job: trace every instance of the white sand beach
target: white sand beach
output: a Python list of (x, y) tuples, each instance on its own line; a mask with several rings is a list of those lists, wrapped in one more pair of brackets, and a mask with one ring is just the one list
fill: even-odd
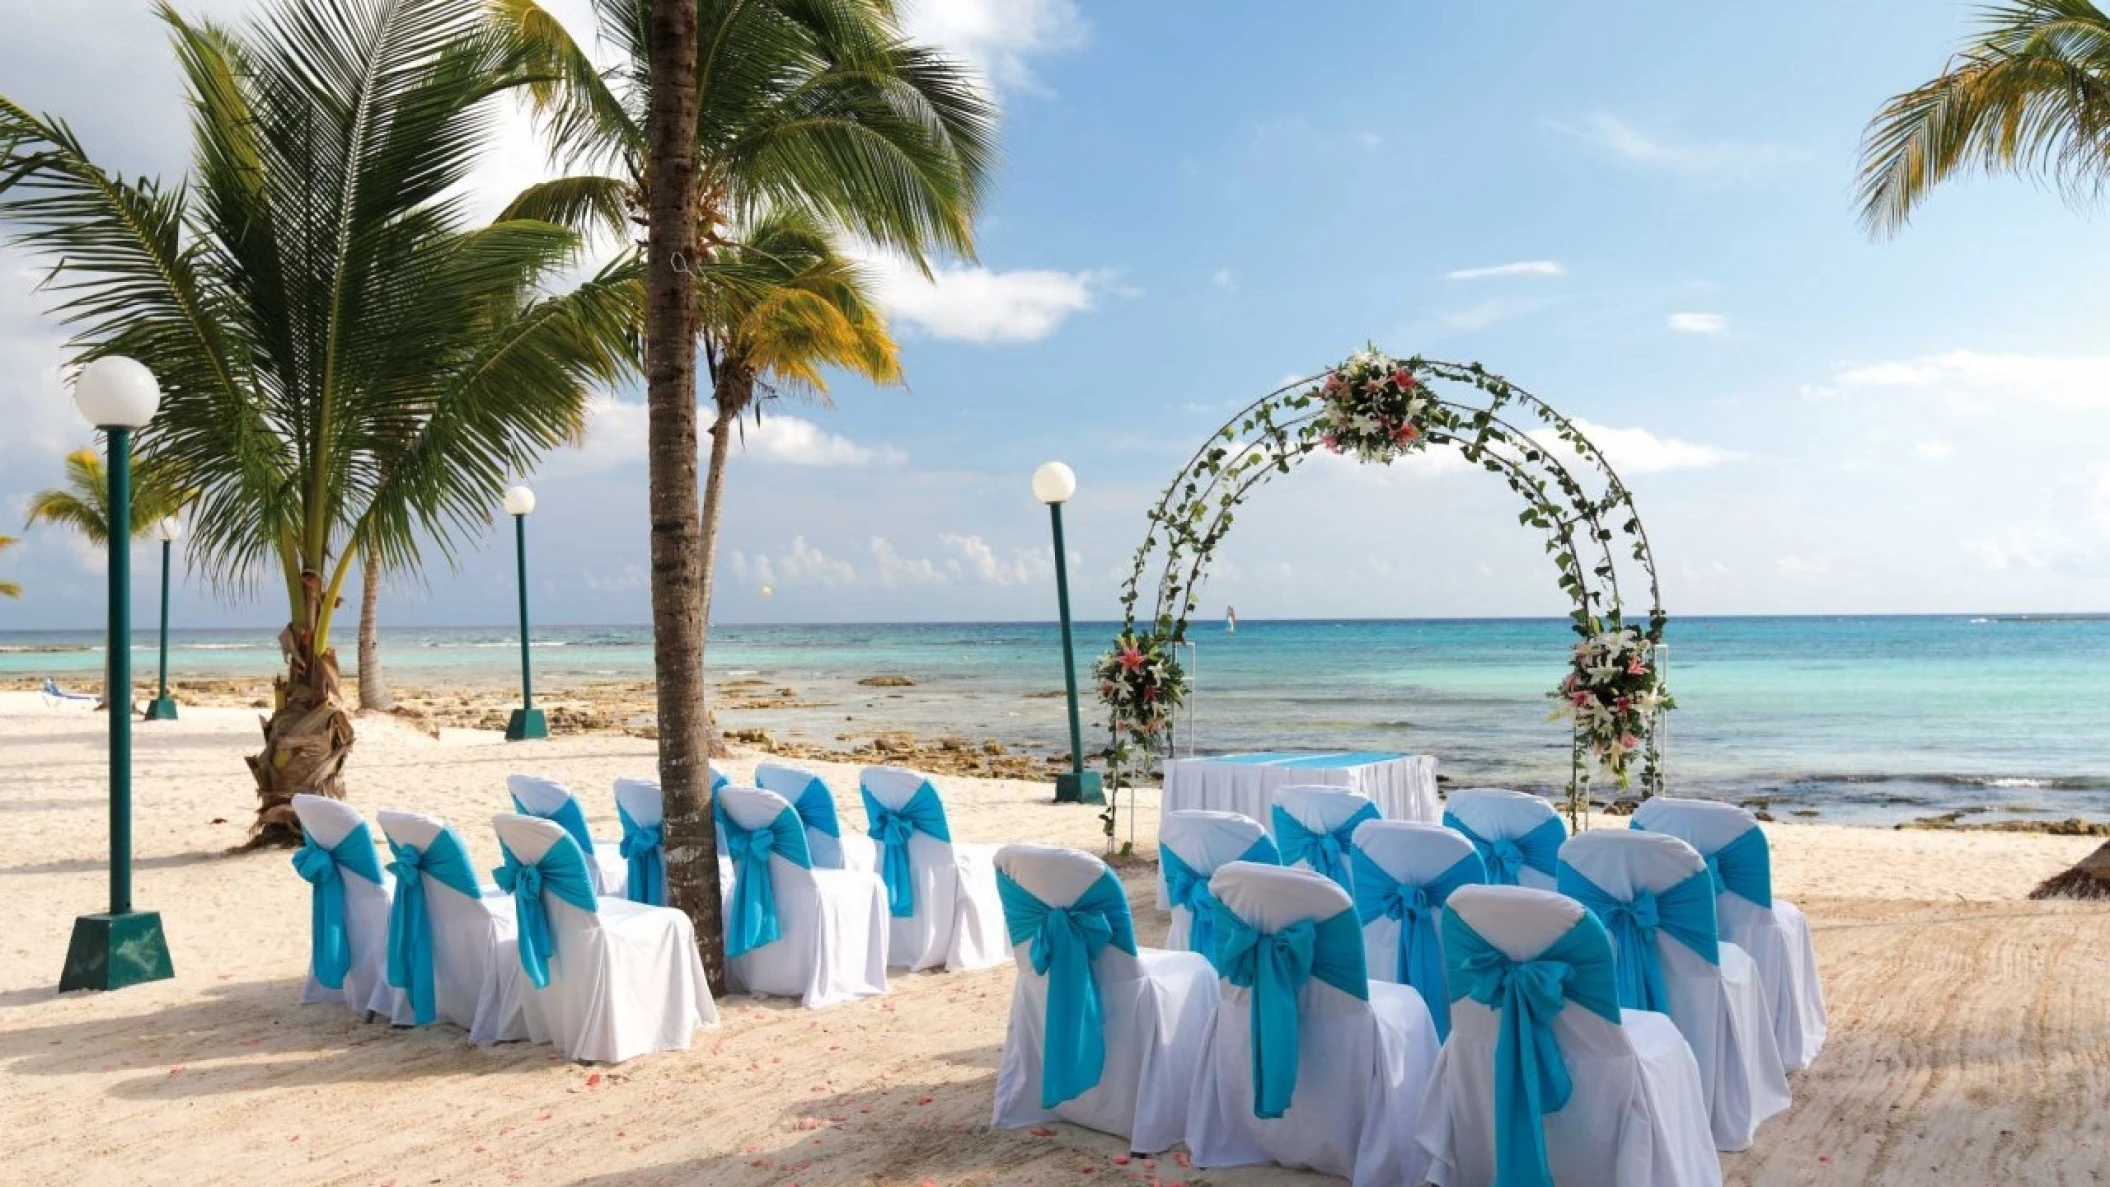
[[(734, 998), (691, 1051), (590, 1068), (524, 1043), (480, 1050), (446, 1026), (417, 1032), (361, 1023), (342, 1008), (296, 1004), (306, 953), (308, 891), (279, 851), (234, 856), (253, 798), (241, 757), (258, 743), (254, 711), (186, 707), (179, 722), (136, 727), (136, 904), (164, 913), (177, 979), (105, 995), (54, 993), (74, 915), (104, 909), (106, 844), (102, 716), (46, 709), (32, 694), (0, 693), (0, 896), (0, 1165), (8, 1182), (576, 1183), (725, 1185), (1158, 1183), (1281, 1184), (1329, 1181), (1279, 1169), (1193, 1172), (1177, 1157), (1128, 1160), (1119, 1140), (1066, 1126), (1004, 1133), (987, 1126), (1012, 973), (898, 975), (888, 997), (815, 1013), (787, 1001)], [(2098, 1107), (2110, 1074), (2110, 907), (2025, 902), (2027, 889), (2093, 849), (2091, 839), (1772, 825), (1777, 891), (1806, 907), (1816, 935), (1831, 1012), (1831, 1041), (1814, 1068), (1793, 1078), (1794, 1110), (1764, 1126), (1753, 1151), (1723, 1158), (1731, 1183), (2090, 1182), (2110, 1171), (2110, 1125)], [(364, 812), (400, 805), (455, 820), (482, 865), (497, 862), (486, 819), (505, 805), (503, 777), (514, 770), (548, 773), (582, 792), (597, 831), (614, 832), (610, 780), (654, 771), (654, 743), (607, 733), (508, 746), (494, 733), (449, 730), (436, 740), (389, 719), (363, 719), (350, 768), (351, 802)], [(1100, 848), (1094, 811), (1053, 805), (1043, 784), (950, 777), (941, 781), (956, 836), (975, 841), (1031, 840)], [(1146, 866), (1124, 870), (1144, 942), (1163, 937)], [(821, 765), (850, 820), (859, 819), (852, 768)], [(1154, 852), (1155, 803), (1143, 793), (1137, 848)], [(725, 764), (736, 777), (752, 768), (752, 755)]]

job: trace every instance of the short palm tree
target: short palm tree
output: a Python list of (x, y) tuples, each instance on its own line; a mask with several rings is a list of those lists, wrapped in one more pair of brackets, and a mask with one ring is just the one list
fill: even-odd
[(1892, 233), (1902, 228), (1938, 183), (1968, 172), (2034, 174), (2053, 182), (2071, 199), (2084, 202), (2100, 198), (2110, 178), (2110, 16), (2089, 0), (2017, 0), (1984, 10), (1982, 28), (1938, 77), (1889, 101), (1872, 121), (1864, 137), (1859, 192), (1862, 219), (1873, 233)]
[(190, 97), (195, 163), (180, 185), (125, 180), (94, 163), (65, 124), (0, 98), (0, 220), (18, 228), (16, 242), (48, 257), (77, 360), (128, 353), (155, 371), (164, 392), (159, 414), (137, 437), (142, 456), (198, 490), (190, 553), (220, 587), (282, 586), (290, 622), (279, 637), (286, 665), (260, 754), (249, 759), (259, 792), (254, 842), (297, 839), (289, 801), (297, 791), (340, 796), (353, 728), (340, 700), (332, 627), (348, 572), (363, 554), (403, 571), (487, 528), (504, 483), (579, 430), (588, 389), (629, 372), (641, 295), (635, 260), (622, 260), (562, 292), (549, 286), (582, 246), (576, 231), (526, 218), (472, 227), (459, 192), (487, 139), (493, 95), (517, 78), (516, 64), (475, 9), (454, 0), (285, 0), (240, 32), (163, 10)]
[[(107, 476), (102, 456), (90, 448), (71, 452), (65, 458), (66, 486), (44, 489), (30, 496), (25, 528), (42, 523), (71, 528), (92, 545), (105, 546), (113, 535)], [(143, 460), (133, 469), (128, 538), (144, 536), (158, 521), (176, 514), (195, 493), (171, 479), (169, 466), (152, 460)]]
[[(5, 597), (11, 599), (19, 599), (21, 595), (21, 587), (18, 583), (10, 581), (0, 581), (0, 597)], [(19, 542), (15, 537), (0, 535), (0, 553), (4, 553)]]

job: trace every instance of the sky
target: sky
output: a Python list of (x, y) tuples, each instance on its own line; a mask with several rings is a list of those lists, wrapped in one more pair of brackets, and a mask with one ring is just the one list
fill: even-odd
[[(1860, 131), (1885, 98), (1931, 77), (1972, 27), (1971, 5), (1920, 0), (1750, 5), (1631, 4), (1612, 22), (1597, 5), (1399, 2), (1285, 6), (1253, 0), (1194, 7), (1039, 0), (920, 0), (909, 28), (977, 67), (1003, 110), (1003, 166), (978, 226), (978, 258), (941, 265), (934, 283), (875, 259), (907, 374), (901, 389), (838, 380), (831, 408), (785, 401), (751, 424), (730, 473), (715, 617), (724, 622), (1046, 619), (1055, 611), (1047, 516), (1028, 487), (1037, 464), (1066, 460), (1080, 482), (1065, 519), (1078, 615), (1111, 618), (1150, 504), (1195, 447), (1240, 407), (1363, 346), (1488, 365), (1582, 422), (1633, 490), (1655, 551), (1666, 610), (1675, 615), (2110, 611), (2110, 294), (2101, 286), (2110, 222), (2012, 177), (1947, 185), (1898, 237), (1871, 241), (1856, 221), (1853, 191)], [(1537, 615), (1566, 612), (1538, 537), (1517, 525), (1515, 496), (1490, 475), (1434, 457), (1386, 469), (1324, 456), (1261, 492), (1222, 549), (1202, 602), (1246, 617)], [(0, 89), (28, 107), (64, 116), (106, 166), (175, 179), (188, 158), (180, 89), (163, 31), (144, 2), (8, 0)], [(532, 476), (531, 589), (539, 622), (588, 624), (648, 621), (643, 393), (634, 385), (598, 396), (586, 445), (553, 453)], [(63, 453), (92, 439), (60, 378), (64, 344), (28, 256), (0, 248), (0, 531), (14, 532), (29, 492), (59, 481)], [(26, 594), (0, 606), (0, 629), (91, 628), (101, 617), (101, 558), (55, 529), (36, 528), (0, 564)], [(512, 533), (495, 531), (458, 561), (390, 581), (383, 624), (494, 624), (513, 613)], [(511, 112), (476, 183), (488, 211), (546, 168), (524, 116)], [(272, 625), (284, 614), (269, 592), (231, 602), (186, 581), (174, 598), (179, 625)], [(182, 11), (240, 16), (259, 0), (177, 0)], [(550, 5), (582, 37), (583, 0)]]

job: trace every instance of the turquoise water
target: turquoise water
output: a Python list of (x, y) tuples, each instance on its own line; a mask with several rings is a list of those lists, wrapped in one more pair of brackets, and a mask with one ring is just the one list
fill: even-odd
[[(1770, 796), (1778, 813), (1809, 806), (1828, 819), (1885, 820), (1956, 808), (1988, 808), (1994, 815), (2110, 817), (2110, 617), (1702, 618), (1674, 620), (1669, 630), (1671, 687), (1683, 707), (1668, 720), (1668, 769), (1674, 790), (1732, 798)], [(1417, 750), (1436, 754), (1450, 778), (1548, 787), (1564, 779), (1568, 737), (1543, 694), (1558, 680), (1571, 635), (1557, 620), (1246, 621), (1230, 636), (1214, 622), (1197, 625), (1195, 719), (1180, 744), (1205, 751), (1296, 748)], [(713, 676), (752, 675), (822, 707), (726, 718), (825, 741), (887, 729), (953, 733), (1051, 751), (1064, 745), (1060, 656), (1054, 624), (880, 624), (715, 626), (708, 660)], [(509, 683), (517, 679), (517, 635), (505, 629), (395, 629), (384, 632), (384, 660), (398, 683)], [(538, 685), (651, 675), (650, 631), (635, 626), (538, 629), (534, 649)], [(277, 662), (269, 632), (188, 631), (175, 633), (171, 662), (177, 675), (266, 675)], [(84, 634), (0, 633), (0, 674), (52, 674), (85, 684), (100, 667), (99, 638)], [(1112, 623), (1080, 625), (1080, 665), (1112, 634)], [(912, 689), (859, 689), (856, 679), (883, 672), (910, 675)], [(151, 671), (152, 638), (140, 634), (134, 662)], [(1099, 730), (1086, 705), (1087, 746)]]

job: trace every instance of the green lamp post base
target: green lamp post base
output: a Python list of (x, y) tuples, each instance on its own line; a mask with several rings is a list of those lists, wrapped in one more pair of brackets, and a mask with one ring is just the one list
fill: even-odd
[(120, 914), (93, 914), (77, 916), (59, 988), (60, 992), (87, 989), (108, 991), (175, 976), (158, 912), (129, 912)]
[(506, 741), (547, 739), (548, 731), (545, 716), (542, 710), (532, 708), (514, 709), (509, 719), (505, 734)]
[(178, 719), (177, 705), (172, 697), (163, 696), (151, 701), (142, 718), (147, 721), (173, 721)]
[(1057, 775), (1055, 802), (1103, 805), (1105, 800), (1101, 775), (1097, 772), (1088, 770), (1081, 772), (1070, 772)]

